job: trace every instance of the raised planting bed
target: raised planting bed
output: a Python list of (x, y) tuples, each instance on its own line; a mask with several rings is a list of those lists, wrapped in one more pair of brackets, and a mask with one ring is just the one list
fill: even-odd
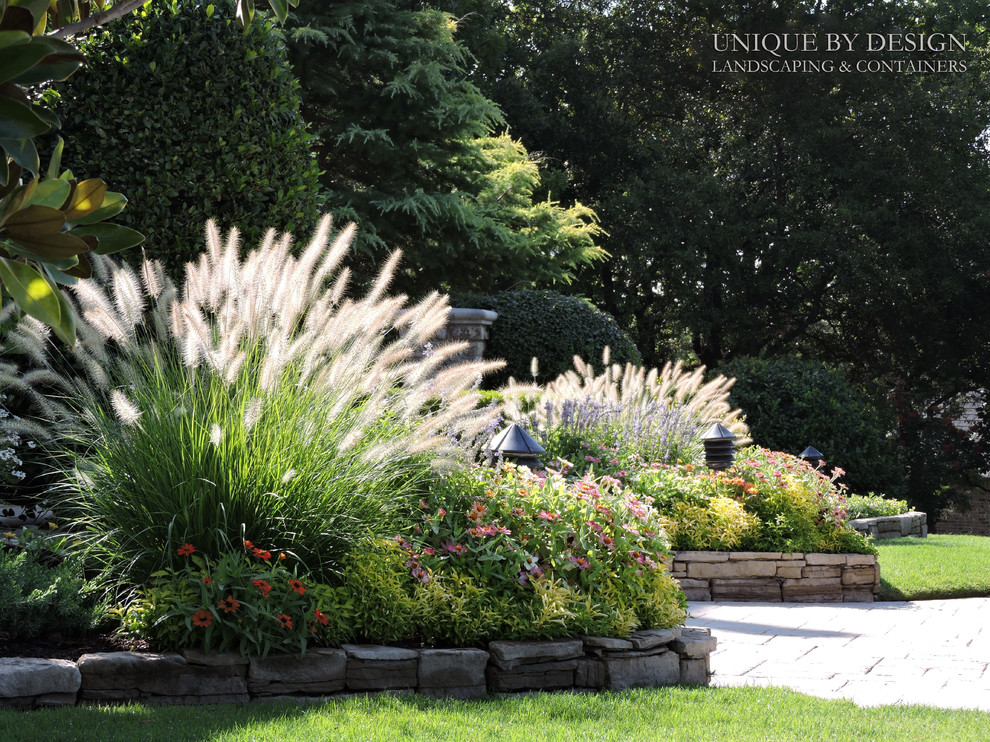
[(703, 601), (836, 602), (873, 602), (879, 589), (880, 569), (875, 555), (762, 552), (729, 552), (681, 551), (674, 554), (670, 567), (673, 576), (678, 582), (689, 600)]
[(901, 538), (911, 536), (925, 538), (928, 534), (927, 517), (926, 513), (913, 511), (901, 515), (854, 519), (848, 520), (848, 525), (855, 530), (865, 535), (871, 536), (875, 539)]
[(417, 649), (364, 645), (311, 649), (302, 657), (271, 655), (266, 658), (247, 658), (234, 654), (206, 654), (192, 650), (160, 654), (121, 652), (83, 655), (78, 661), (23, 658), (0, 658), (0, 706), (30, 707), (90, 703), (140, 703), (148, 705), (185, 705), (244, 702), (290, 696), (317, 697), (370, 692), (420, 693), (439, 698), (474, 698), (489, 694), (559, 690), (619, 690), (635, 687), (709, 684), (710, 656), (717, 642), (706, 628), (637, 631), (627, 639), (590, 637), (550, 641), (491, 641), (485, 649)]

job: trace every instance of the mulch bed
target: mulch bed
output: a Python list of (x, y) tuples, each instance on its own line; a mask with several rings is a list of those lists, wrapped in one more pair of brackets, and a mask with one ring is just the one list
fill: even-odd
[(43, 639), (25, 640), (0, 633), (0, 657), (20, 657), (77, 660), (84, 654), (99, 652), (133, 651), (142, 652), (150, 651), (145, 642), (124, 639), (110, 634), (93, 632), (87, 635), (67, 638), (57, 637), (48, 637)]

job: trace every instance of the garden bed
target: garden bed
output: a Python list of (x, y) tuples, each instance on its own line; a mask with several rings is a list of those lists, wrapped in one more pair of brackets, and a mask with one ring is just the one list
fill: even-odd
[(558, 690), (612, 690), (679, 685), (709, 685), (710, 655), (717, 643), (706, 628), (636, 631), (628, 639), (591, 637), (539, 642), (491, 641), (485, 649), (412, 649), (384, 646), (360, 645), (310, 649), (303, 657), (271, 655), (264, 659), (184, 650), (180, 653), (149, 654), (130, 652), (88, 654), (75, 661), (26, 658), (0, 658), (0, 706), (40, 706), (137, 702), (147, 705), (186, 705), (243, 702), (289, 696), (316, 697), (369, 692), (416, 692), (442, 698), (476, 698), (487, 694)]
[(674, 553), (670, 571), (690, 600), (703, 601), (873, 602), (879, 589), (880, 571), (876, 556), (868, 554), (830, 554), (808, 553), (682, 551)]

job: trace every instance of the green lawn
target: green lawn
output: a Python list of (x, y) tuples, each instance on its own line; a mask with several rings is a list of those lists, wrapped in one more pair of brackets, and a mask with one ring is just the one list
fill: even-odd
[(877, 541), (881, 574), (879, 600), (919, 600), (990, 596), (990, 537), (955, 535), (931, 535), (926, 538), (902, 538)]
[(499, 742), (549, 740), (610, 740), (633, 741), (724, 740), (735, 742), (778, 740), (917, 740), (921, 739), (986, 740), (990, 713), (901, 706), (861, 709), (847, 701), (826, 701), (786, 690), (749, 688), (709, 689), (667, 688), (596, 694), (541, 694), (467, 702), (438, 702), (419, 697), (365, 696), (320, 703), (267, 702), (238, 706), (192, 707), (72, 707), (25, 712), (0, 710), (0, 740), (12, 742), (37, 740), (67, 742), (158, 741), (207, 740), (213, 742), (306, 740), (414, 740), (435, 741), (495, 740)]

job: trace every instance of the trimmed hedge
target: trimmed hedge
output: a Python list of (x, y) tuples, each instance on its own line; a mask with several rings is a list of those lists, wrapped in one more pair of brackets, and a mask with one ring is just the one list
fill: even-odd
[(797, 454), (810, 444), (822, 452), (828, 467), (841, 467), (846, 473), (840, 481), (854, 491), (881, 491), (893, 496), (902, 494), (905, 484), (905, 472), (895, 446), (885, 433), (894, 428), (893, 420), (887, 420), (883, 410), (862, 390), (853, 385), (842, 370), (829, 367), (818, 361), (794, 357), (768, 359), (747, 357), (735, 360), (720, 367), (718, 373), (738, 379), (730, 392), (731, 404), (743, 410), (754, 443), (765, 448)]
[[(224, 229), (237, 225), (246, 244), (257, 242), (269, 227), (303, 232), (315, 224), (320, 207), (317, 163), (310, 150), (312, 141), (301, 116), (298, 84), (287, 61), (284, 45), (270, 22), (255, 22), (245, 34), (235, 21), (232, 1), (170, 3), (159, 0), (96, 31), (80, 45), (87, 57), (87, 68), (56, 88), (60, 97), (57, 107), (66, 144), (64, 163), (78, 178), (101, 177), (131, 201), (117, 221), (146, 234), (145, 250), (175, 275), (203, 249), (204, 221), (214, 217)], [(141, 261), (141, 250), (122, 253), (125, 260)]]
[(518, 381), (531, 382), (531, 361), (534, 356), (539, 360), (537, 381), (544, 383), (573, 368), (573, 358), (576, 354), (596, 367), (600, 364), (604, 347), (610, 347), (612, 363), (642, 365), (642, 357), (630, 337), (612, 316), (584, 300), (549, 290), (519, 290), (486, 295), (459, 294), (451, 297), (451, 305), (492, 310), (500, 314), (492, 327), (486, 350), (486, 357), (503, 359), (508, 363), (502, 372), (485, 378), (487, 388), (499, 388), (512, 376)]

